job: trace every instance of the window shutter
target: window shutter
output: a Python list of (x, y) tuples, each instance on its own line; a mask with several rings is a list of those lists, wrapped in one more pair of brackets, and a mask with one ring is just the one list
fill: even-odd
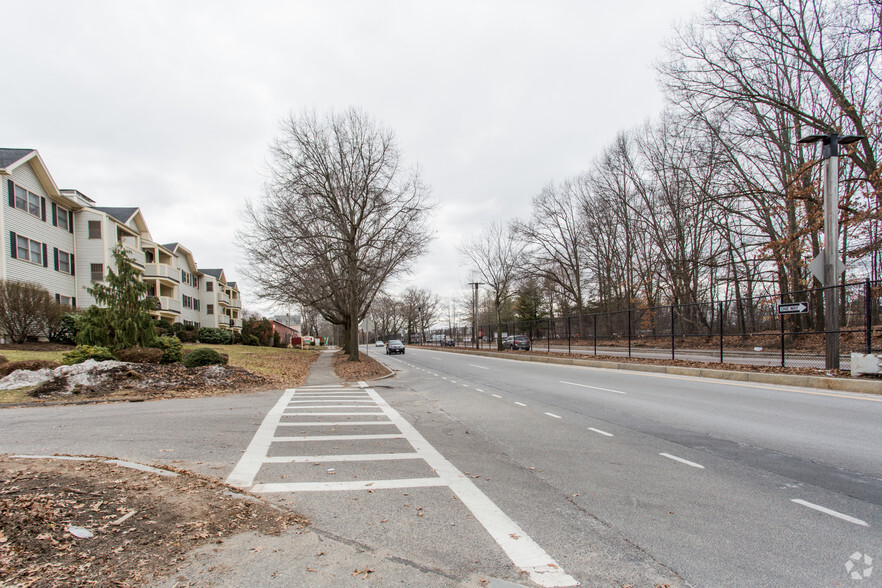
[(60, 304), (60, 294), (56, 293), (55, 295), (55, 299), (57, 304)]
[(47, 244), (44, 243), (42, 246), (43, 258), (43, 265), (44, 267), (48, 267), (48, 251)]
[(67, 211), (68, 217), (68, 225), (69, 231), (72, 235), (74, 232), (74, 227), (73, 223), (74, 219), (74, 216), (72, 211)]
[(8, 200), (10, 208), (15, 206), (14, 185), (15, 187), (14, 183), (11, 179), (7, 181), (8, 187)]
[(75, 310), (76, 310), (77, 307), (76, 302), (76, 298), (74, 297), (72, 297), (72, 309)]
[(17, 258), (17, 238), (16, 233), (10, 231), (11, 245), (11, 258)]
[(72, 276), (75, 276), (75, 261), (74, 254), (70, 254), (70, 272)]
[(44, 222), (47, 220), (46, 206), (46, 202), (45, 198), (41, 197), (41, 217)]
[(59, 271), (59, 263), (58, 259), (59, 255), (59, 251), (57, 247), (53, 249), (54, 255), (54, 267), (55, 271)]
[(58, 226), (57, 219), (57, 204), (53, 201), (51, 205), (52, 218), (52, 222), (53, 226)]

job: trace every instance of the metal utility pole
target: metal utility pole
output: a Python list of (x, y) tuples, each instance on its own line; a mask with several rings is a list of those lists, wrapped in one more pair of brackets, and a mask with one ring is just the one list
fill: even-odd
[(472, 338), (476, 349), (479, 349), (479, 344), (477, 330), (478, 301), (478, 287), (484, 283), (476, 282), (471, 282), (467, 284), (474, 286), (473, 307), (473, 321)]
[(817, 267), (813, 261), (813, 272), (817, 276), (822, 273), (824, 290), (825, 318), (825, 338), (826, 344), (825, 363), (826, 369), (840, 369), (840, 343), (839, 298), (835, 288), (838, 284), (838, 280), (843, 270), (838, 251), (839, 230), (838, 223), (838, 202), (839, 198), (838, 173), (839, 145), (846, 145), (859, 141), (863, 136), (841, 136), (837, 132), (825, 135), (811, 135), (798, 140), (799, 144), (809, 144), (821, 141), (823, 145), (822, 155), (824, 175), (823, 182), (824, 217), (824, 248), (817, 261), (823, 260), (823, 272), (815, 271)]

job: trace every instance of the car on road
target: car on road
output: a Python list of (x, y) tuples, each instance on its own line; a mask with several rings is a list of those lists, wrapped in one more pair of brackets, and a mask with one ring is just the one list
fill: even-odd
[(386, 345), (386, 354), (398, 354), (396, 353), (405, 354), (405, 347), (403, 343), (399, 340), (390, 340)]
[(455, 340), (451, 337), (445, 337), (441, 344), (443, 348), (444, 347), (455, 347)]
[(521, 350), (525, 350), (529, 351), (531, 346), (531, 340), (525, 335), (517, 335), (505, 338), (502, 343), (504, 349)]
[(377, 340), (375, 344), (376, 347), (384, 347), (385, 345), (385, 343), (383, 341), (379, 340)]

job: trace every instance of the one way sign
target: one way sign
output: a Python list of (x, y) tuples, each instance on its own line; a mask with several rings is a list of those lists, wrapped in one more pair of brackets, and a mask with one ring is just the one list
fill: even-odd
[(808, 313), (809, 309), (808, 303), (804, 302), (795, 303), (777, 304), (777, 311), (779, 315), (792, 314), (801, 314)]

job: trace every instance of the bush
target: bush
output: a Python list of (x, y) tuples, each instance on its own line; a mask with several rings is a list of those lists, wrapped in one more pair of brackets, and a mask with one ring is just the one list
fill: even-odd
[(96, 361), (105, 361), (117, 359), (115, 357), (107, 347), (83, 345), (78, 345), (74, 350), (64, 353), (62, 357), (62, 363), (65, 365), (71, 365), (83, 362), (89, 359), (93, 359)]
[(159, 364), (164, 356), (163, 349), (152, 347), (144, 347), (136, 346), (119, 350), (114, 354), (120, 361), (143, 364)]
[(157, 336), (170, 336), (175, 334), (174, 325), (168, 321), (164, 319), (155, 319), (155, 324), (156, 332)]
[(0, 377), (4, 377), (15, 371), (20, 370), (35, 371), (46, 368), (49, 369), (54, 369), (60, 366), (59, 364), (53, 361), (43, 360), (23, 360), (19, 361), (7, 362), (0, 365)]
[(223, 365), (226, 363), (222, 355), (213, 349), (207, 348), (198, 348), (188, 353), (184, 360), (184, 365), (188, 368), (211, 365)]
[(233, 336), (231, 331), (216, 328), (206, 327), (201, 327), (198, 332), (198, 342), (205, 344), (222, 344), (227, 345), (232, 343)]
[(4, 356), (0, 355), (0, 364), (4, 364), (8, 362), (8, 359)]
[(162, 350), (163, 354), (160, 363), (167, 364), (179, 362), (183, 359), (182, 344), (180, 340), (174, 336), (160, 336), (152, 346), (158, 349)]
[(260, 344), (259, 338), (255, 335), (247, 334), (242, 334), (242, 344), (248, 346), (259, 346)]
[(174, 335), (184, 343), (193, 343), (197, 341), (197, 330), (195, 326), (191, 325), (185, 325), (182, 323), (175, 323), (173, 326)]
[(76, 342), (76, 338), (80, 328), (80, 314), (75, 312), (68, 312), (62, 316), (59, 323), (56, 328), (50, 329), (47, 335), (50, 342), (71, 345)]

